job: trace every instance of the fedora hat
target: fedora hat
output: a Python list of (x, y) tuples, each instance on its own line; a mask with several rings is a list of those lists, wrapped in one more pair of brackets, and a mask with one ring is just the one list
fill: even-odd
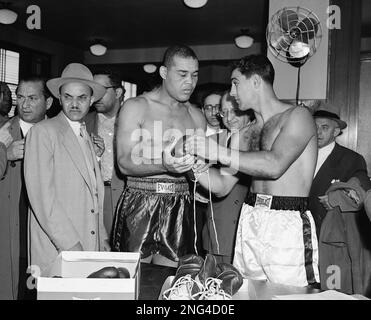
[(324, 110), (317, 110), (313, 115), (314, 118), (327, 118), (332, 120), (336, 122), (341, 130), (345, 129), (347, 127), (347, 123), (341, 120), (339, 116), (337, 114)]
[(73, 82), (77, 82), (82, 83), (88, 86), (92, 89), (95, 100), (96, 101), (103, 97), (106, 91), (106, 88), (93, 80), (93, 75), (89, 69), (85, 65), (78, 63), (70, 63), (64, 69), (60, 78), (55, 78), (47, 81), (47, 86), (51, 93), (58, 99), (60, 95), (60, 87), (67, 83)]

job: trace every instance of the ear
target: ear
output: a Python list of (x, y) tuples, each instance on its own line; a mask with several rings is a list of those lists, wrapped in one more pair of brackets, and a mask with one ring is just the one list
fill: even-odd
[(116, 95), (116, 99), (120, 99), (122, 97), (123, 93), (123, 89), (121, 88), (116, 88), (115, 91)]
[(95, 100), (95, 97), (93, 96), (91, 96), (90, 104), (90, 108), (92, 106)]
[(50, 109), (50, 106), (51, 108), (53, 101), (53, 99), (54, 98), (50, 97), (46, 99), (46, 110)]
[(336, 127), (334, 131), (334, 136), (335, 138), (339, 136), (341, 131), (339, 127)]
[(255, 74), (252, 76), (253, 86), (256, 89), (260, 87), (262, 82), (262, 81), (261, 77)]
[(167, 77), (167, 67), (163, 66), (161, 66), (159, 70), (159, 75), (160, 73), (161, 78), (165, 80)]

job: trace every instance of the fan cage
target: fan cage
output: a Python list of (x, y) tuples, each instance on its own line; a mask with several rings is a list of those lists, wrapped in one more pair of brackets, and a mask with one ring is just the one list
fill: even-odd
[[(300, 66), (310, 59), (317, 51), (320, 45), (322, 37), (322, 29), (320, 21), (318, 17), (314, 12), (302, 7), (286, 7), (276, 12), (271, 18), (266, 30), (266, 37), (269, 49), (274, 56), (282, 62), (296, 64)], [(289, 50), (294, 41), (304, 43), (308, 42), (309, 48), (309, 53), (303, 57), (297, 58), (291, 56)], [(311, 29), (306, 28), (308, 26), (304, 23), (299, 23), (305, 19), (309, 19)], [(300, 34), (298, 37), (294, 37), (296, 28), (300, 30)], [(280, 19), (286, 12), (286, 20), (284, 21)], [(288, 30), (284, 31), (284, 23), (288, 26)], [(295, 16), (295, 19), (290, 20), (290, 16)], [(304, 26), (307, 30), (300, 29), (299, 24), (302, 28)], [(314, 33), (312, 38), (309, 36)]]

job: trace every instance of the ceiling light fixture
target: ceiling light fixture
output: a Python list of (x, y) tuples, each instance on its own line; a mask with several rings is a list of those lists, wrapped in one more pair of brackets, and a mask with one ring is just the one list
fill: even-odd
[(101, 56), (105, 54), (107, 50), (107, 47), (106, 47), (99, 42), (97, 41), (92, 45), (90, 46), (90, 50), (92, 54), (97, 56)]
[(147, 73), (153, 73), (157, 70), (157, 66), (153, 64), (145, 64), (143, 67), (144, 71)]
[(14, 23), (17, 19), (18, 15), (16, 12), (10, 9), (10, 3), (0, 2), (0, 23), (3, 24), (10, 24)]
[(193, 8), (200, 8), (204, 6), (207, 2), (207, 0), (184, 0), (184, 2), (188, 7)]
[(235, 43), (237, 47), (244, 49), (251, 47), (254, 42), (254, 40), (249, 34), (249, 30), (247, 29), (241, 29), (241, 33), (239, 36), (235, 37)]

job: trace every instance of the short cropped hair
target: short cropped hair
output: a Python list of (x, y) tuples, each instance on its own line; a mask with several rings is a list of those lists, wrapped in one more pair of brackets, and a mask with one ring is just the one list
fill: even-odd
[(233, 69), (238, 69), (246, 78), (250, 78), (254, 74), (258, 75), (266, 82), (273, 85), (275, 76), (275, 71), (271, 62), (266, 56), (262, 55), (250, 55), (244, 57), (237, 61), (233, 65)]
[(36, 82), (41, 83), (42, 87), (42, 92), (45, 98), (46, 99), (47, 99), (52, 96), (46, 85), (46, 79), (42, 77), (36, 76), (28, 76), (30, 77), (25, 77), (20, 79), (18, 86), (15, 92), (16, 94), (18, 93), (18, 89), (21, 83), (30, 82)]
[(222, 99), (223, 93), (224, 95), (225, 90), (213, 89), (211, 90), (210, 90), (204, 93), (202, 97), (202, 106), (201, 106), (203, 109), (205, 102), (205, 101), (209, 96), (214, 95), (219, 95)]
[(99, 71), (94, 73), (94, 75), (103, 75), (107, 76), (110, 80), (111, 85), (115, 88), (122, 88), (123, 90), (122, 84), (122, 80), (120, 74), (116, 72), (109, 70), (99, 70)]
[(167, 49), (164, 54), (162, 65), (166, 67), (170, 67), (172, 63), (175, 56), (178, 56), (184, 58), (192, 58), (196, 60), (198, 60), (198, 59), (194, 51), (189, 47), (185, 45), (175, 45), (168, 48)]

